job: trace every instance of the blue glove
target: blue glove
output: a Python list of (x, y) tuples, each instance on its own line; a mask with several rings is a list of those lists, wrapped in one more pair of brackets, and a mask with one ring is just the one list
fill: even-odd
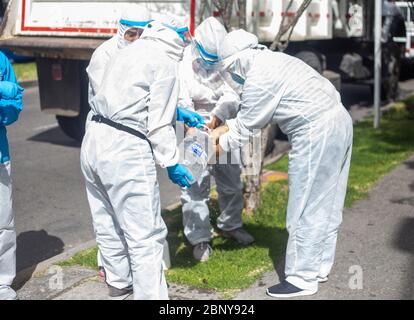
[(202, 116), (197, 113), (187, 109), (181, 107), (177, 107), (177, 116), (176, 120), (182, 122), (184, 122), (187, 126), (192, 127), (196, 127), (198, 128), (205, 124)]
[(190, 181), (191, 182), (195, 181), (192, 175), (188, 170), (187, 168), (180, 164), (176, 164), (176, 165), (169, 167), (167, 167), (168, 175), (170, 179), (173, 183), (177, 184), (182, 188), (188, 187), (187, 188), (191, 187)]
[(22, 97), (22, 92), (23, 94), (24, 89), (22, 88), (17, 84), (12, 82), (6, 81), (1, 81), (0, 84), (0, 95), (1, 99), (18, 99)]

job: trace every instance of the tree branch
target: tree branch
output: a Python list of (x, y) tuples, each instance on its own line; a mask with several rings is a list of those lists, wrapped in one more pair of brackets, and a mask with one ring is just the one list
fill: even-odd
[[(304, 0), (298, 10), (294, 18), (291, 23), (285, 26), (284, 23), (286, 14), (283, 16), (280, 27), (279, 26), (279, 31), (269, 49), (273, 51), (277, 50), (283, 52), (287, 47), (290, 41), (291, 36), (296, 25), (304, 12), (312, 1), (313, 0)], [(286, 42), (282, 43), (281, 39), (289, 30), (289, 32)], [(290, 1), (285, 11), (286, 12), (289, 10), (293, 3), (293, 0)]]

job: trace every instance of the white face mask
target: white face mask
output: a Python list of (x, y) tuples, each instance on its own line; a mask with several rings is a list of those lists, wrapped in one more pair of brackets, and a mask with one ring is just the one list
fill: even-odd
[(245, 77), (241, 74), (243, 74), (241, 66), (241, 63), (239, 59), (237, 59), (225, 70), (222, 73), (222, 75), (227, 84), (239, 95), (241, 95), (245, 81)]
[(227, 71), (225, 71), (221, 74), (223, 74), (223, 77), (228, 86), (234, 90), (239, 96), (242, 94), (243, 86), (244, 85), (239, 82), (234, 80), (234, 75)]

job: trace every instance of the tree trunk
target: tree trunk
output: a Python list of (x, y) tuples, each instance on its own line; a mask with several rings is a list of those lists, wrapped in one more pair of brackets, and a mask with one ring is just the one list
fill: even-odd
[(269, 139), (273, 139), (272, 131), (272, 126), (268, 124), (268, 126), (252, 137), (249, 142), (242, 150), (243, 177), (244, 187), (244, 197), (246, 214), (251, 215), (260, 207), (261, 201), (261, 176), (263, 165), (263, 163)]
[(237, 0), (239, 13), (239, 28), (242, 29), (246, 30), (247, 25), (246, 14), (246, 0)]
[[(275, 51), (275, 50), (282, 51), (286, 49), (288, 45), (293, 31), (300, 18), (312, 1), (313, 0), (303, 0), (303, 1), (296, 14), (292, 22), (286, 25), (285, 23), (285, 16), (284, 14), (281, 23), (279, 27), (279, 31), (270, 47), (270, 50)], [(293, 0), (290, 0), (285, 11), (287, 12), (293, 4)], [(287, 39), (285, 43), (282, 43), (282, 38), (288, 31)]]
[[(251, 139), (248, 145), (242, 150), (242, 155), (244, 190), (245, 209), (248, 215), (252, 215), (256, 209), (260, 207), (261, 201), (261, 196), (260, 192), (261, 186), (261, 176), (264, 158), (266, 154), (267, 147), (270, 141), (268, 140), (274, 138), (274, 130), (270, 124), (266, 128), (262, 129), (260, 141), (260, 151), (254, 151), (255, 144), (254, 139)], [(295, 17), (291, 23), (285, 24), (285, 16), (284, 14), (278, 32), (270, 48), (272, 50), (285, 50), (289, 43), (293, 30), (301, 16), (311, 2), (311, 0), (304, 0), (301, 5)], [(285, 10), (288, 11), (293, 4), (293, 0), (290, 0)], [(287, 39), (285, 43), (282, 43), (282, 37), (287, 33)], [(260, 154), (260, 159), (257, 155)]]
[(215, 8), (219, 11), (223, 24), (225, 27), (227, 31), (229, 31), (231, 27), (231, 19), (234, 0), (212, 0), (212, 2)]

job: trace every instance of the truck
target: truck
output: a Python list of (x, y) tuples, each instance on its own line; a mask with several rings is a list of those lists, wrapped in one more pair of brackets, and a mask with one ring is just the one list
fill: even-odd
[[(5, 47), (21, 55), (34, 56), (37, 67), (41, 110), (56, 115), (58, 124), (66, 134), (75, 139), (81, 140), (84, 134), (84, 125), (89, 108), (88, 103), (88, 80), (86, 69), (93, 52), (101, 43), (116, 33), (117, 21), (124, 10), (138, 10), (145, 7), (153, 13), (154, 20), (161, 14), (167, 14), (189, 26), (191, 33), (204, 18), (214, 16), (220, 19), (221, 14), (210, 0), (99, 0), (9, 0), (1, 28), (0, 47)], [(373, 75), (373, 1), (365, 0), (313, 0), (298, 22), (293, 32), (290, 44), (286, 52), (303, 60), (319, 72), (329, 76), (339, 89), (341, 81), (345, 82), (350, 81), (371, 84)], [(289, 7), (290, 0), (246, 0), (246, 29), (258, 36), (261, 43), (270, 44), (276, 36), (282, 20), (287, 23), (296, 16), (301, 0), (294, 0)], [(394, 35), (383, 44), (383, 61), (387, 68), (383, 68), (383, 87), (387, 97), (392, 97), (398, 88), (399, 62), (405, 51), (405, 43), (393, 41), (394, 37), (406, 35)], [(236, 27), (241, 13), (235, 0), (231, 18), (232, 26)]]

